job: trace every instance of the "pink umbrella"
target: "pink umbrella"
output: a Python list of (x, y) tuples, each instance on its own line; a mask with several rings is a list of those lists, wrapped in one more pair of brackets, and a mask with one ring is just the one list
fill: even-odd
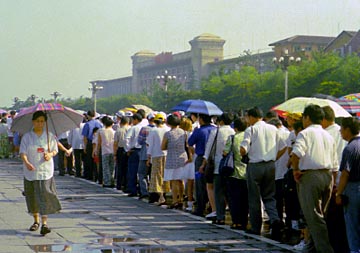
[(30, 107), (25, 108), (18, 113), (15, 117), (12, 123), (11, 130), (23, 134), (30, 131), (33, 127), (32, 120), (32, 115), (37, 111), (44, 111), (47, 115), (47, 130), (51, 132), (57, 136), (69, 130), (79, 127), (83, 119), (83, 115), (70, 108), (69, 108), (57, 103), (40, 103)]

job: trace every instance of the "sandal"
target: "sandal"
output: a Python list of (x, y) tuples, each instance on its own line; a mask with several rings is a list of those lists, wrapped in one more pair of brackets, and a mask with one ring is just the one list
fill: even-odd
[(50, 228), (45, 224), (43, 224), (41, 228), (40, 234), (43, 235), (45, 235), (51, 232)]
[(35, 231), (39, 229), (40, 224), (36, 222), (35, 222), (30, 226), (29, 231)]

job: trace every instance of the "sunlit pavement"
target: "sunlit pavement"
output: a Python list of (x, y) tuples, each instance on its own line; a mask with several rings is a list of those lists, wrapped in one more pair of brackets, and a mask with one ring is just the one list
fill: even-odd
[(172, 210), (148, 204), (145, 200), (141, 201), (136, 198), (130, 198), (121, 192), (114, 189), (103, 188), (98, 184), (70, 176), (56, 177), (57, 190), (63, 209), (60, 213), (49, 216), (48, 224), (53, 231), (45, 236), (40, 235), (39, 230), (33, 233), (27, 230), (33, 222), (32, 218), (26, 211), (25, 201), (22, 195), (23, 185), (22, 167), (20, 161), (15, 159), (0, 159), (0, 252), (12, 253), (17, 252), (86, 252), (93, 253), (98, 252), (141, 253), (160, 252), (164, 253), (169, 252), (289, 252), (293, 251), (291, 246), (276, 242), (261, 236), (248, 235), (241, 231), (235, 231), (226, 226), (214, 225), (202, 218), (177, 210)]

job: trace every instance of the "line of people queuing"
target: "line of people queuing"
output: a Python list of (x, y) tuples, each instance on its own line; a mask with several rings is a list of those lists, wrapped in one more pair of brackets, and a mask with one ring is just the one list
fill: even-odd
[(20, 144), (20, 137), (18, 133), (15, 133), (11, 131), (11, 127), (13, 119), (16, 115), (16, 111), (12, 110), (9, 113), (5, 112), (0, 115), (0, 158), (9, 158), (18, 157), (18, 153)]
[[(302, 240), (296, 248), (308, 252), (359, 252), (360, 176), (359, 120), (355, 118), (344, 118), (340, 126), (335, 123), (335, 115), (331, 108), (309, 105), (302, 114), (297, 113), (287, 114), (286, 121), (280, 120), (276, 115), (269, 113), (264, 117), (262, 111), (256, 107), (249, 109), (245, 117), (235, 116), (231, 113), (225, 113), (215, 119), (209, 115), (193, 114), (187, 117), (178, 112), (167, 115), (161, 112), (146, 114), (142, 109), (133, 114), (118, 111), (115, 123), (110, 116), (103, 116), (100, 121), (95, 119), (95, 114), (92, 110), (87, 113), (88, 121), (80, 128), (69, 132), (76, 132), (77, 140), (83, 136), (85, 160), (82, 172), (81, 167), (81, 158), (75, 160), (75, 175), (96, 181), (106, 187), (115, 187), (133, 197), (146, 198), (151, 203), (158, 205), (166, 205), (166, 194), (171, 192), (172, 201), (167, 208), (185, 209), (195, 215), (212, 219), (214, 224), (225, 225), (226, 207), (229, 207), (232, 223), (230, 228), (239, 229), (257, 235), (261, 235), (263, 220), (263, 211), (266, 211), (270, 223), (272, 239), (281, 240), (286, 230), (302, 230)], [(219, 167), (221, 159), (231, 151), (234, 153), (234, 172), (229, 176), (220, 175)], [(208, 162), (213, 158), (215, 165), (213, 171), (209, 171)], [(72, 144), (74, 133), (70, 133), (68, 141)], [(73, 146), (74, 152), (81, 150)]]

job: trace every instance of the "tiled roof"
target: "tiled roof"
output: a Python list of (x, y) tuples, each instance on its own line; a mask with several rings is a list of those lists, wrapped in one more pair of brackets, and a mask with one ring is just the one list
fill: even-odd
[(348, 34), (350, 38), (349, 40), (350, 42), (351, 38), (352, 38), (358, 33), (355, 31), (344, 31), (346, 30), (342, 31), (339, 35), (329, 42), (327, 46), (325, 47), (324, 51), (326, 52), (328, 49), (329, 48), (333, 45), (332, 44), (336, 42), (338, 38), (342, 36), (344, 34)]
[(308, 43), (315, 44), (327, 44), (335, 38), (336, 37), (318, 36), (311, 36), (301, 35), (297, 35), (292, 37), (269, 44), (269, 46), (273, 46), (278, 45), (291, 43), (292, 44), (296, 44), (294, 43), (300, 44), (304, 44)]

